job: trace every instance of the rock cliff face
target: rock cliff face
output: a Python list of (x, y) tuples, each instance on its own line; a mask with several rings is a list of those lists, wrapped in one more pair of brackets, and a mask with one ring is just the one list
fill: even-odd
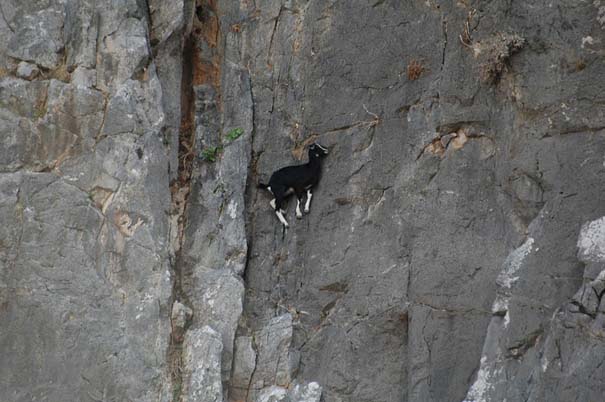
[[(288, 401), (292, 402), (497, 401), (600, 401), (605, 391), (605, 142), (605, 1), (553, 1), (243, 0), (50, 0), (36, 1), (0, 0), (0, 363), (0, 401)], [(306, 146), (315, 141), (331, 148), (308, 215), (296, 221), (292, 201), (286, 215), (292, 227), (284, 233), (269, 204), (269, 194), (255, 187), (277, 168), (306, 159)]]

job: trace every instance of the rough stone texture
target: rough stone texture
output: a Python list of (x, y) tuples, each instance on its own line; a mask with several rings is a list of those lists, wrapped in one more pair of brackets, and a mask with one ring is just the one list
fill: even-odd
[(318, 383), (313, 382), (311, 383), (302, 385), (300, 384), (296, 384), (290, 389), (277, 386), (271, 386), (261, 390), (255, 402), (320, 402), (321, 394), (322, 393), (321, 388)]
[(258, 402), (283, 402), (287, 401), (287, 389), (282, 387), (276, 386), (271, 386), (261, 390), (256, 400)]
[[(239, 275), (244, 271), (247, 251), (244, 224), (244, 193), (250, 156), (250, 143), (252, 116), (252, 108), (248, 76), (245, 70), (227, 63), (223, 72), (226, 89), (223, 95), (223, 113), (219, 114), (215, 90), (207, 84), (196, 87), (197, 127), (197, 135), (200, 153), (207, 147), (222, 147), (218, 160), (213, 163), (201, 163), (199, 167), (199, 178), (194, 182), (190, 204), (189, 225), (186, 248), (187, 258), (205, 267), (225, 269)], [(241, 128), (245, 134), (232, 141), (226, 140), (225, 135), (234, 128)]]
[[(192, 175), (185, 219), (184, 239), (181, 251), (183, 293), (195, 312), (191, 325), (192, 329), (208, 326), (220, 333), (222, 342), (221, 370), (225, 396), (227, 395), (232, 371), (235, 337), (243, 307), (244, 285), (241, 276), (246, 266), (247, 244), (245, 228), (244, 195), (251, 155), (252, 115), (253, 111), (249, 77), (246, 69), (222, 58), (223, 40), (215, 40), (219, 33), (215, 11), (211, 3), (197, 2), (193, 20), (193, 32), (186, 53), (187, 58), (183, 63), (192, 63), (190, 74), (191, 94), (183, 108), (192, 109), (193, 139), (192, 151), (195, 156), (192, 166)], [(234, 139), (228, 139), (227, 134), (234, 129), (241, 129), (242, 135)], [(214, 157), (204, 159), (203, 155), (210, 149), (215, 149)]]
[(193, 311), (188, 307), (178, 301), (175, 301), (172, 306), (171, 319), (172, 331), (171, 336), (175, 339), (182, 343), (183, 337), (188, 324), (193, 316)]
[(290, 399), (294, 402), (320, 402), (321, 394), (322, 393), (321, 386), (316, 382), (312, 382), (307, 384), (302, 385), (297, 383), (290, 392)]
[(25, 80), (30, 80), (34, 78), (39, 74), (39, 70), (36, 65), (28, 63), (23, 61), (19, 63), (17, 68), (16, 75), (20, 78), (27, 79)]
[[(150, 34), (154, 46), (159, 46), (168, 40), (171, 36), (184, 37), (182, 30), (184, 28), (186, 33), (191, 27), (186, 27), (185, 20), (190, 18), (190, 12), (193, 2), (181, 0), (173, 1), (170, 6), (166, 6), (162, 0), (150, 0), (147, 2), (149, 15), (147, 17), (151, 19), (152, 25)], [(175, 55), (177, 63), (181, 61), (178, 55)]]
[(62, 29), (65, 45), (64, 51), (65, 57), (65, 62), (69, 70), (76, 68), (86, 68), (90, 69), (95, 67), (97, 62), (97, 41), (100, 39), (99, 34), (99, 25), (104, 26), (107, 21), (102, 19), (104, 15), (98, 13), (94, 6), (98, 3), (101, 8), (104, 4), (89, 0), (63, 2), (65, 15)]
[[(545, 400), (593, 400), (601, 397), (603, 382), (599, 369), (603, 362), (603, 315), (598, 311), (605, 287), (605, 271), (601, 271), (594, 280), (584, 279), (584, 283), (567, 304), (560, 307), (550, 301), (559, 297), (554, 293), (550, 295), (536, 288), (532, 294), (534, 301), (517, 290), (525, 285), (521, 282), (538, 281), (522, 271), (532, 267), (532, 261), (543, 247), (536, 244), (532, 236), (527, 241), (509, 255), (500, 274), (498, 295), (493, 307), (494, 316), (489, 324), (479, 371), (465, 401), (518, 400), (540, 401)], [(579, 259), (585, 263), (604, 260), (598, 247), (605, 229), (603, 217), (583, 225), (577, 242)], [(548, 217), (548, 208), (541, 213), (539, 219)], [(550, 275), (562, 276), (563, 272), (551, 270)], [(595, 378), (583, 383), (580, 378)], [(548, 235), (535, 238), (548, 239)], [(552, 306), (558, 307), (554, 312)]]
[(223, 341), (223, 352), (222, 365), (223, 379), (228, 380), (231, 370), (231, 363), (233, 359), (233, 349), (235, 333), (242, 310), (242, 302), (244, 294), (244, 288), (241, 279), (228, 272), (220, 270), (199, 268), (195, 270), (194, 279), (198, 285), (196, 289), (199, 293), (197, 297), (189, 299), (194, 307), (196, 314), (193, 326), (206, 325), (210, 326), (221, 334)]
[(0, 399), (4, 401), (167, 401), (172, 398), (167, 367), (172, 289), (168, 214), (171, 208), (167, 150), (160, 136), (164, 123), (161, 86), (148, 42), (148, 26), (142, 1), (44, 1), (28, 2), (1, 0), (0, 5), (0, 222), (0, 327), (0, 350)]
[[(605, 280), (604, 82), (605, 6), (602, 1), (356, 0), (157, 1), (0, 0), (0, 243), (0, 400), (190, 401), (194, 400), (368, 402), (419, 401), (599, 401), (605, 392)], [(270, 196), (254, 186), (278, 168), (305, 159), (305, 147), (315, 139), (331, 148), (308, 215), (297, 221), (291, 204), (287, 216), (293, 227), (284, 233), (268, 203)], [(226, 137), (233, 129), (243, 129), (239, 138)]]
[(257, 355), (255, 368), (250, 381), (250, 397), (254, 398), (256, 391), (268, 386), (275, 384), (281, 386), (286, 386), (291, 382), (292, 376), (289, 353), (292, 337), (292, 318), (290, 314), (285, 314), (269, 321), (261, 330), (254, 334), (254, 341)]
[(218, 402), (223, 402), (221, 375), (221, 356), (223, 344), (221, 340), (221, 335), (208, 326), (198, 329), (191, 330), (186, 333), (186, 338), (184, 342), (184, 373), (183, 402), (195, 402), (199, 401)]
[(605, 262), (605, 217), (589, 222), (586, 222), (581, 229), (577, 244), (578, 250), (578, 259), (585, 263), (601, 263)]
[(230, 383), (231, 385), (229, 397), (234, 400), (245, 400), (249, 392), (248, 390), (252, 376), (256, 366), (256, 353), (253, 344), (253, 337), (249, 336), (240, 336), (235, 339), (233, 362), (233, 369), (231, 374)]
[(60, 53), (63, 51), (64, 45), (62, 35), (62, 30), (63, 22), (65, 17), (62, 5), (60, 4), (52, 4), (47, 8), (43, 8), (39, 10), (27, 10), (18, 9), (17, 14), (13, 18), (13, 23), (16, 28), (8, 43), (8, 49), (7, 54), (13, 58), (32, 62), (49, 69), (58, 67), (62, 57)]
[[(249, 68), (254, 109), (253, 155), (247, 197), (249, 256), (246, 271), (246, 302), (240, 331), (250, 334), (262, 329), (271, 318), (290, 311), (293, 315), (292, 349), (301, 352), (297, 380), (322, 384), (324, 401), (461, 401), (483, 380), (490, 400), (522, 400), (531, 393), (536, 400), (584, 400), (605, 389), (605, 375), (596, 369), (603, 354), (603, 340), (577, 330), (562, 332), (550, 325), (554, 313), (570, 303), (584, 280), (583, 264), (575, 255), (580, 226), (602, 216), (604, 125), (600, 63), (604, 33), (597, 3), (576, 1), (548, 2), (427, 1), (321, 2), (265, 0), (259, 2), (221, 5), (228, 47), (224, 53)], [(308, 216), (294, 221), (292, 204), (287, 215), (293, 226), (285, 235), (270, 208), (268, 194), (256, 190), (253, 184), (304, 155), (304, 145), (315, 139), (331, 148)], [(556, 380), (536, 381), (530, 370), (542, 370), (538, 357), (549, 335), (564, 345), (568, 366), (559, 375), (558, 391), (549, 391)], [(501, 369), (508, 386), (482, 373), (485, 366)], [(584, 358), (582, 375), (573, 374), (573, 364)], [(595, 265), (589, 269), (593, 281), (600, 271)], [(592, 312), (597, 300), (589, 299)]]

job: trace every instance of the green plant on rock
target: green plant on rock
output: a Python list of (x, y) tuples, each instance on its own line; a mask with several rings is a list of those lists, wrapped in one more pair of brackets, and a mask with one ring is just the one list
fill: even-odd
[(170, 146), (171, 142), (170, 132), (168, 130), (164, 130), (161, 135), (162, 143), (165, 147)]
[(227, 140), (232, 141), (233, 141), (238, 138), (242, 135), (244, 134), (244, 130), (241, 128), (234, 128), (227, 133), (226, 138)]
[(181, 400), (182, 388), (182, 380), (173, 384), (173, 399), (174, 401)]
[(222, 151), (222, 147), (218, 147), (214, 146), (216, 147), (208, 147), (204, 148), (201, 152), (201, 159), (210, 162), (215, 162), (217, 157)]

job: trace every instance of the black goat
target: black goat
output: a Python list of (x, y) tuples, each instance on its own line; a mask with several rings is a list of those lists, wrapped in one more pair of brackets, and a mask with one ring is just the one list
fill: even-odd
[(304, 209), (305, 213), (309, 213), (310, 204), (312, 196), (311, 188), (319, 182), (321, 171), (321, 164), (320, 160), (328, 154), (328, 150), (324, 147), (317, 143), (313, 143), (308, 150), (309, 162), (303, 165), (287, 166), (276, 171), (272, 174), (268, 184), (259, 183), (258, 187), (269, 191), (276, 197), (269, 202), (274, 209), (278, 218), (286, 229), (289, 225), (283, 215), (284, 211), (282, 207), (286, 198), (293, 193), (297, 196), (297, 200), (296, 215), (298, 219), (302, 218), (302, 213), (300, 210), (300, 204), (306, 190), (307, 198)]

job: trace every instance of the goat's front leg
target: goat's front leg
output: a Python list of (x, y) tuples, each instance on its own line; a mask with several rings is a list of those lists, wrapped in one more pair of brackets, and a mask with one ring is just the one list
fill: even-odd
[(307, 199), (305, 204), (304, 211), (305, 213), (309, 213), (310, 209), (310, 203), (312, 198), (312, 194), (310, 189), (308, 189), (307, 192)]
[(297, 218), (300, 219), (304, 216), (303, 215), (300, 208), (301, 201), (302, 197), (300, 198), (297, 197), (296, 215)]

